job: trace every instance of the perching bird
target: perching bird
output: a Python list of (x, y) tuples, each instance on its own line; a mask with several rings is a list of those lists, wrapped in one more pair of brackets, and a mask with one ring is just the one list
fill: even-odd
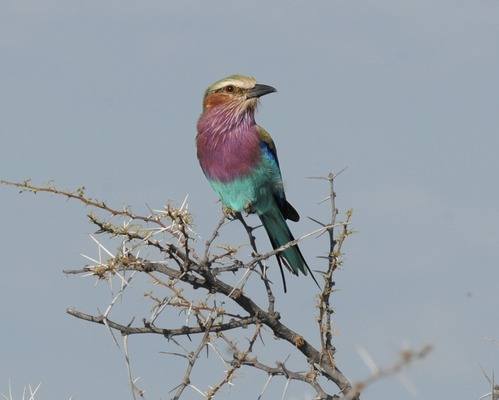
[[(214, 191), (218, 194), (226, 211), (239, 213), (243, 211), (255, 213), (259, 216), (274, 249), (286, 244), (294, 239), (285, 220), (299, 221), (299, 215), (286, 199), (275, 145), (269, 133), (255, 122), (255, 113), (259, 97), (276, 91), (274, 87), (256, 83), (255, 78), (238, 75), (233, 75), (213, 83), (206, 91), (203, 100), (203, 111), (198, 121), (196, 141), (198, 158), (202, 169)], [(300, 272), (306, 275), (310, 270), (299, 248), (295, 245), (278, 254), (277, 259), (282, 272), (283, 263), (295, 276)]]

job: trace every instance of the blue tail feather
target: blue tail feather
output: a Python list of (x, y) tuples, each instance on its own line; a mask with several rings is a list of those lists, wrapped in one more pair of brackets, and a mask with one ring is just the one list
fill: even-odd
[[(267, 211), (259, 215), (263, 225), (268, 235), (273, 248), (276, 249), (294, 240), (294, 238), (287, 224), (285, 219), (277, 205), (276, 207), (272, 207)], [(298, 246), (294, 245), (276, 255), (280, 267), (283, 263), (293, 274), (298, 275), (300, 272), (305, 275), (309, 272), (311, 272)], [(311, 274), (313, 279), (317, 283), (312, 273)]]

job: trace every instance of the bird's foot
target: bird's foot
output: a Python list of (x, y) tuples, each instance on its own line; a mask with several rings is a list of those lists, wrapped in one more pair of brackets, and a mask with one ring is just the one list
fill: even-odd
[(253, 207), (252, 203), (247, 203), (244, 208), (244, 212), (245, 211), (247, 215), (255, 213), (255, 209)]
[(232, 208), (225, 206), (224, 207), (223, 205), (222, 210), (227, 219), (232, 220), (237, 219), (237, 212), (232, 209)]

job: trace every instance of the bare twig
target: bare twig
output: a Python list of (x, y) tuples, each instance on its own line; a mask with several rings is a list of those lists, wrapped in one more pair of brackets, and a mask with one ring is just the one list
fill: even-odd
[(352, 400), (358, 397), (359, 395), (366, 387), (379, 380), (398, 373), (403, 369), (411, 364), (415, 361), (425, 358), (430, 353), (432, 349), (431, 345), (427, 345), (418, 350), (405, 350), (400, 353), (399, 358), (393, 365), (385, 368), (379, 367), (372, 368), (372, 374), (367, 378), (354, 384), (351, 390), (342, 397), (341, 400)]
[(244, 362), (247, 358), (249, 353), (251, 353), (254, 344), (260, 333), (261, 325), (257, 324), (255, 328), (255, 331), (249, 342), (248, 346), (246, 350), (242, 352), (237, 349), (233, 353), (233, 359), (230, 368), (226, 371), (223, 379), (217, 384), (210, 388), (207, 394), (207, 399), (212, 399), (216, 394), (223, 386), (227, 384), (231, 384), (233, 378), (236, 371), (242, 366)]
[[(261, 279), (264, 284), (267, 293), (268, 303), (268, 309), (269, 313), (273, 313), (275, 309), (275, 297), (272, 291), (271, 285), (266, 273), (267, 269), (261, 260), (256, 263), (260, 268), (261, 274)], [(249, 226), (244, 219), (240, 213), (238, 213), (237, 217), (245, 229), (251, 246), (254, 252), (253, 255), (256, 256), (258, 255), (258, 251), (256, 243), (256, 239), (253, 233), (254, 228)]]
[[(144, 327), (135, 327), (123, 325), (110, 320), (103, 315), (97, 316), (90, 315), (71, 308), (69, 308), (65, 311), (70, 315), (83, 320), (99, 324), (104, 324), (106, 320), (109, 327), (118, 331), (123, 335), (146, 334), (159, 334), (168, 338), (176, 336), (205, 333), (207, 327), (203, 326), (185, 326), (178, 328), (169, 329), (165, 328), (160, 328), (146, 322)], [(212, 332), (220, 332), (249, 326), (255, 324), (258, 319), (255, 317), (247, 317), (239, 319), (234, 319), (226, 323), (215, 324), (211, 324), (209, 331)]]
[(215, 317), (209, 316), (207, 321), (205, 325), (205, 332), (202, 339), (194, 352), (189, 353), (188, 358), (188, 363), (183, 379), (181, 383), (178, 387), (173, 398), (174, 400), (178, 400), (182, 394), (186, 387), (191, 385), (190, 376), (196, 361), (200, 353), (210, 340), (210, 331)]

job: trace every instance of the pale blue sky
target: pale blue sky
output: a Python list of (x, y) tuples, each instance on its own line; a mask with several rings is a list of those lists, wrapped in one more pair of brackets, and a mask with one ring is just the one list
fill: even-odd
[[(487, 391), (478, 365), (499, 369), (499, 348), (483, 338), (499, 338), (498, 303), (499, 190), (498, 185), (499, 4), (496, 0), (258, 1), (102, 1), (0, 0), (0, 177), (19, 180), (31, 177), (36, 183), (52, 180), (65, 187), (85, 185), (91, 194), (117, 205), (160, 206), (168, 199), (180, 201), (188, 194), (200, 235), (207, 235), (218, 217), (218, 204), (197, 163), (194, 148), (195, 123), (200, 111), (202, 92), (209, 83), (231, 73), (252, 74), (261, 82), (275, 86), (279, 92), (264, 98), (257, 118), (275, 137), (289, 199), (303, 215), (326, 216), (326, 210), (317, 204), (324, 188), (305, 177), (349, 167), (338, 182), (340, 208), (354, 208), (354, 228), (359, 232), (348, 241), (345, 268), (337, 274), (336, 313), (338, 360), (351, 380), (362, 379), (369, 372), (355, 351), (357, 345), (367, 348), (380, 363), (390, 362), (405, 343), (417, 346), (432, 342), (435, 353), (407, 371), (420, 399), (451, 398), (476, 399)], [(105, 286), (93, 287), (90, 281), (63, 278), (61, 269), (85, 263), (78, 253), (95, 251), (86, 234), (93, 232), (80, 205), (45, 196), (18, 195), (13, 189), (0, 188), (2, 276), (0, 283), (0, 392), (4, 392), (10, 377), (16, 387), (42, 381), (41, 399), (118, 399), (130, 398), (122, 359), (105, 330), (68, 317), (63, 310), (71, 304), (89, 312), (109, 299)], [(167, 391), (177, 384), (181, 365), (157, 353), (171, 348), (160, 339), (131, 338), (130, 345), (149, 399), (168, 398)], [(291, 278), (289, 295), (279, 297), (279, 307), (291, 325), (314, 337), (314, 316), (304, 317), (313, 303), (314, 283)], [(412, 398), (395, 378), (371, 386), (363, 399)], [(264, 376), (243, 372), (234, 391), (222, 398), (254, 399), (254, 388), (264, 384)], [(309, 261), (326, 249), (324, 241), (307, 241), (302, 248)], [(309, 231), (314, 226), (305, 219), (291, 227), (296, 234)], [(297, 385), (288, 399), (305, 399), (305, 389)], [(276, 382), (272, 393), (278, 397), (285, 382)]]

